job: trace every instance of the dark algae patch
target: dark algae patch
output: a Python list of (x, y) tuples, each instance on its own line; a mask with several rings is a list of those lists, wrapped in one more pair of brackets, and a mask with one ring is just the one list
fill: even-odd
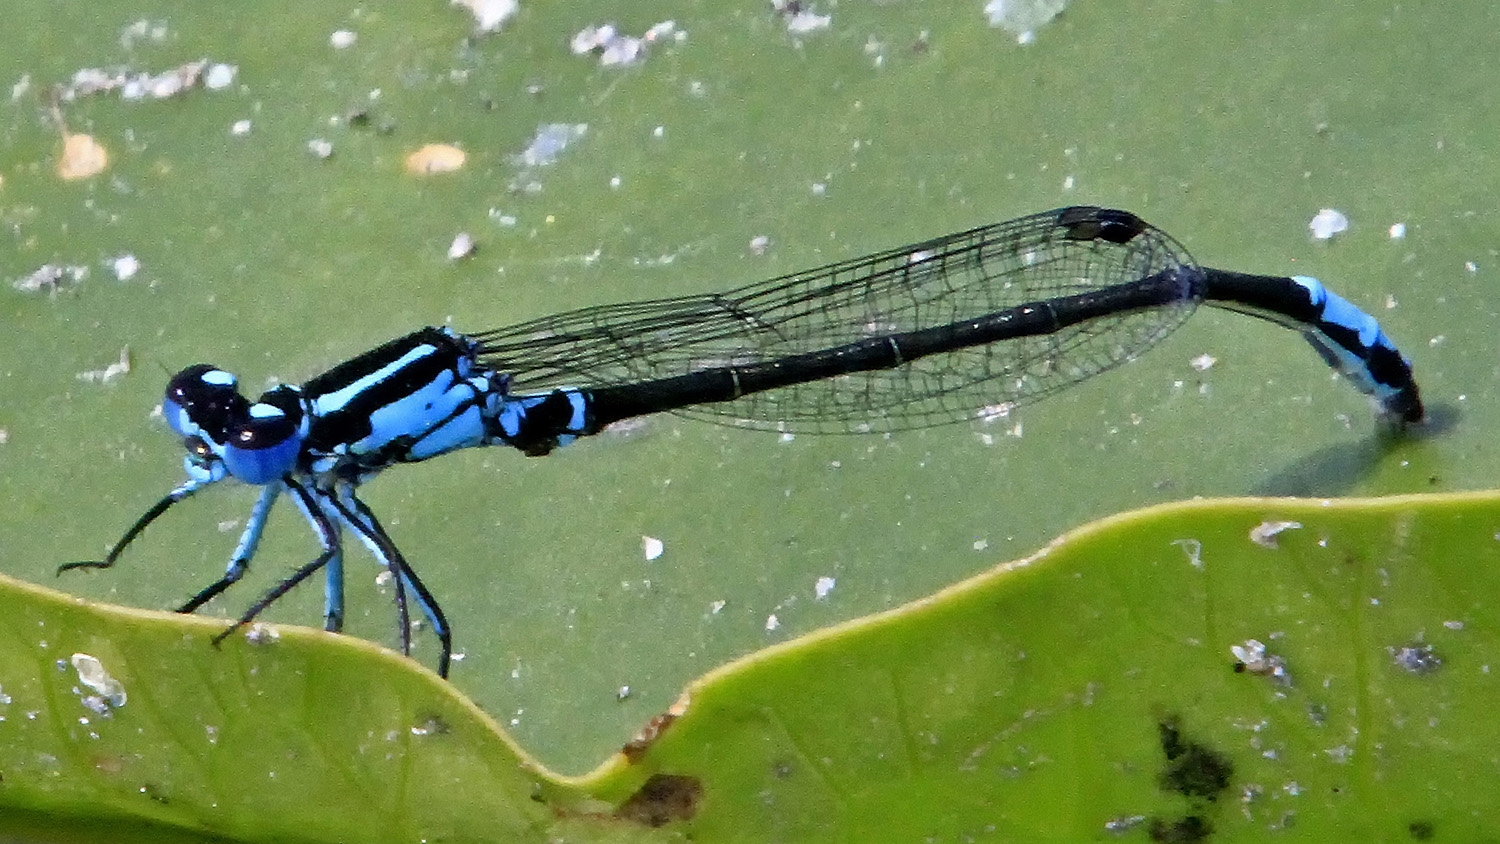
[(1175, 716), (1164, 719), (1158, 725), (1162, 750), (1167, 763), (1160, 777), (1161, 787), (1189, 798), (1199, 798), (1212, 802), (1229, 787), (1234, 767), (1227, 756), (1204, 744), (1189, 739), (1183, 735)]
[(1158, 780), (1162, 789), (1187, 797), (1189, 811), (1177, 818), (1152, 817), (1148, 830), (1151, 840), (1163, 844), (1191, 844), (1208, 841), (1214, 829), (1207, 816), (1211, 807), (1229, 787), (1233, 774), (1233, 766), (1227, 755), (1186, 735), (1177, 716), (1170, 715), (1161, 719), (1157, 725), (1160, 744), (1165, 763)]
[(1175, 820), (1153, 819), (1149, 828), (1149, 834), (1152, 841), (1162, 844), (1194, 844), (1208, 840), (1213, 828), (1205, 818), (1195, 815), (1189, 815)]

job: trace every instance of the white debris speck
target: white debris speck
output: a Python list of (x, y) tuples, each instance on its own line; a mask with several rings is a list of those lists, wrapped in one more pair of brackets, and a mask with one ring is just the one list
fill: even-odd
[(1431, 645), (1419, 644), (1400, 647), (1391, 651), (1393, 661), (1395, 665), (1412, 674), (1427, 674), (1435, 671), (1442, 666), (1442, 660), (1436, 653)]
[(977, 552), (981, 552), (986, 551), (989, 547), (989, 543), (987, 539), (980, 539), (974, 541), (972, 544), (972, 549)]
[(232, 85), (239, 69), (235, 66), (217, 62), (209, 67), (204, 77), (203, 83), (205, 88), (211, 90), (221, 90)]
[(1190, 364), (1195, 370), (1201, 372), (1206, 371), (1216, 365), (1217, 359), (1211, 355), (1204, 353), (1191, 359)]
[(815, 599), (824, 601), (835, 586), (836, 582), (835, 578), (827, 576), (821, 576), (815, 581), (814, 591)]
[(450, 261), (457, 261), (472, 256), (477, 250), (477, 244), (472, 236), (466, 232), (460, 232), (454, 238), (447, 251), (447, 256)]
[[(412, 736), (422, 737), (445, 734), (450, 731), (448, 724), (437, 715), (428, 715), (409, 728)], [(393, 733), (389, 738), (393, 741), (395, 737)]]
[(1443, 626), (1447, 629), (1456, 631), (1464, 629), (1464, 622), (1459, 620), (1449, 620), (1443, 622)]
[(126, 704), (127, 696), (123, 685), (109, 674), (99, 659), (91, 655), (82, 653), (74, 653), (71, 657), (71, 664), (78, 674), (79, 682), (96, 692), (113, 708), (121, 707)]
[(587, 26), (575, 34), (570, 40), (570, 51), (576, 55), (583, 55), (597, 50), (602, 51), (608, 43), (617, 36), (617, 29), (611, 24)]
[(117, 361), (108, 365), (102, 370), (91, 370), (78, 373), (77, 378), (82, 381), (98, 383), (108, 383), (131, 371), (131, 365), (128, 346), (122, 348), (120, 355)]
[(751, 238), (749, 245), (749, 249), (752, 254), (758, 256), (764, 255), (770, 246), (771, 242), (770, 237), (763, 235), (758, 235)]
[(475, 19), (476, 29), (481, 32), (496, 32), (519, 11), (519, 0), (453, 0), (453, 5), (460, 6), (468, 9)]
[(1390, 226), (1388, 231), (1390, 239), (1395, 240), (1403, 239), (1406, 234), (1406, 224), (1402, 223), (1397, 223)]
[(1191, 538), (1181, 539), (1174, 540), (1170, 543), (1182, 549), (1186, 555), (1189, 563), (1193, 568), (1202, 570), (1204, 564), (1201, 558), (1202, 548), (1202, 544), (1200, 540)]
[(154, 74), (147, 72), (133, 72), (123, 69), (108, 71), (97, 68), (86, 68), (76, 71), (69, 83), (59, 90), (60, 99), (67, 101), (95, 94), (117, 92), (123, 100), (138, 101), (148, 98), (165, 99), (197, 87), (204, 82), (204, 72), (209, 66), (208, 59), (200, 59)]
[(242, 137), (249, 134), (252, 128), (252, 122), (248, 119), (241, 119), (232, 124), (230, 132), (233, 136)]
[(308, 142), (307, 147), (310, 153), (319, 159), (326, 160), (333, 154), (333, 144), (325, 139), (318, 138)]
[(377, 588), (384, 589), (389, 587), (395, 580), (394, 576), (389, 569), (382, 569), (375, 577), (375, 582)]
[(664, 552), (664, 545), (663, 541), (657, 538), (643, 535), (641, 538), (641, 545), (644, 556), (647, 561), (653, 561), (661, 557)]
[(124, 73), (111, 74), (99, 68), (83, 68), (76, 71), (69, 83), (60, 92), (61, 99), (68, 100), (96, 93), (118, 90), (126, 83), (126, 77)]
[(1323, 208), (1309, 221), (1309, 229), (1313, 238), (1320, 240), (1327, 240), (1349, 228), (1349, 220), (1345, 215), (1335, 209)]
[(118, 281), (126, 281), (132, 278), (139, 272), (141, 265), (139, 260), (132, 254), (124, 254), (112, 260), (111, 265), (114, 274)]
[(1476, 274), (1478, 271), (1477, 263), (1473, 261), (1465, 261), (1465, 270), (1471, 274)]
[(1002, 402), (997, 404), (983, 406), (977, 410), (975, 416), (983, 424), (987, 425), (1008, 418), (1017, 405), (1011, 402)]
[(145, 19), (141, 19), (123, 27), (120, 33), (119, 40), (121, 47), (127, 50), (133, 49), (137, 41), (144, 39), (157, 43), (164, 42), (169, 32), (166, 22), (153, 23)]
[(631, 687), (628, 685), (621, 685), (616, 691), (616, 697), (617, 701), (623, 701), (627, 699), (631, 696)]
[(644, 59), (650, 47), (665, 42), (670, 38), (678, 42), (684, 40), (685, 32), (678, 31), (675, 21), (669, 20), (655, 24), (639, 37), (622, 34), (612, 23), (586, 27), (575, 34), (570, 40), (570, 50), (576, 55), (595, 54), (602, 66), (622, 66), (635, 64)]
[(721, 599), (711, 602), (710, 607), (710, 613), (716, 615), (720, 613), (728, 603)]
[(1347, 764), (1353, 756), (1353, 749), (1346, 745), (1340, 745), (1332, 748), (1328, 748), (1323, 751), (1328, 758), (1335, 763), (1340, 764)]
[(353, 31), (340, 29), (334, 32), (330, 36), (329, 43), (335, 49), (345, 49), (352, 46), (357, 40), (357, 35)]
[(7, 694), (3, 692), (3, 689), (0, 689), (0, 705), (8, 705), (12, 703), (12, 698)]
[(150, 95), (156, 99), (168, 99), (186, 90), (189, 86), (182, 77), (174, 74), (164, 74), (152, 80), (148, 87)]
[(631, 37), (619, 37), (606, 46), (599, 55), (599, 61), (602, 66), (620, 66), (634, 64), (643, 57), (644, 47), (644, 42), (639, 39)]
[(586, 135), (588, 124), (575, 124), (555, 123), (541, 125), (524, 151), (514, 158), (515, 163), (527, 168), (541, 167), (553, 164), (565, 149)]
[(774, 614), (772, 614), (767, 617), (765, 624), (765, 631), (774, 631), (779, 628), (780, 624), (778, 617)]
[(1302, 528), (1302, 524), (1295, 521), (1265, 521), (1252, 528), (1249, 534), (1250, 540), (1256, 544), (1266, 548), (1274, 549), (1279, 547), (1277, 538), (1280, 533), (1289, 530)]
[(643, 40), (649, 43), (655, 43), (664, 41), (670, 38), (678, 42), (685, 40), (686, 32), (678, 30), (675, 20), (665, 20), (657, 23), (650, 27), (643, 36)]
[(786, 17), (786, 27), (788, 32), (796, 34), (803, 34), (821, 30), (825, 30), (831, 28), (831, 15), (819, 15), (805, 9), (800, 9), (796, 12)]
[(990, 26), (1004, 29), (1014, 35), (1020, 44), (1031, 44), (1035, 38), (1035, 31), (1053, 20), (1066, 7), (1066, 0), (989, 0), (982, 9)]
[(45, 264), (26, 276), (13, 282), (13, 287), (17, 290), (24, 293), (32, 293), (44, 291), (55, 293), (60, 289), (66, 276), (64, 267), (54, 264)]
[(1258, 640), (1252, 638), (1239, 645), (1232, 645), (1230, 649), (1232, 654), (1246, 672), (1268, 677), (1280, 685), (1291, 685), (1291, 679), (1283, 659), (1278, 655), (1268, 653), (1266, 646)]
[(9, 431), (5, 428), (0, 428), (0, 445), (5, 445), (9, 443)]
[(279, 632), (274, 626), (260, 622), (254, 622), (247, 630), (245, 634), (245, 640), (252, 645), (261, 646), (271, 645), (279, 641)]
[(24, 74), (11, 88), (11, 101), (16, 102), (26, 95), (30, 90), (32, 82), (30, 74)]
[(1148, 818), (1144, 815), (1131, 815), (1114, 818), (1105, 823), (1105, 831), (1117, 835), (1123, 835), (1144, 823)]

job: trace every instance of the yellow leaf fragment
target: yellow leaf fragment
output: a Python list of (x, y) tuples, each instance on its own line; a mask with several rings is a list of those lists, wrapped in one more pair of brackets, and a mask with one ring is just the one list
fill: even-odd
[(460, 169), (466, 160), (466, 152), (456, 147), (444, 144), (428, 144), (409, 154), (405, 160), (405, 168), (408, 173), (414, 175), (427, 175), (450, 172)]
[(89, 135), (68, 133), (64, 132), (63, 151), (56, 168), (57, 176), (66, 181), (70, 181), (89, 178), (103, 171), (108, 166), (108, 154), (106, 149)]

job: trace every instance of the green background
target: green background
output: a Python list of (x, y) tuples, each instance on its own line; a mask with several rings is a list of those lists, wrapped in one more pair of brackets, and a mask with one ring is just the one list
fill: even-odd
[[(1311, 273), (1374, 314), (1411, 357), (1438, 424), (1401, 443), (1379, 440), (1366, 403), (1288, 332), (1231, 314), (1204, 311), (1147, 357), (1020, 415), (1023, 436), (967, 425), (887, 437), (792, 439), (661, 418), (627, 436), (603, 436), (538, 461), (501, 451), (465, 454), (387, 474), (364, 494), (446, 609), (463, 655), (452, 681), (546, 764), (571, 773), (591, 769), (704, 670), (768, 644), (901, 603), (1032, 549), (1079, 522), (1155, 501), (1252, 493), (1321, 496), (1486, 488), (1496, 475), (1494, 288), (1495, 119), (1488, 103), (1499, 20), (1492, 4), (1074, 3), (1028, 46), (986, 25), (978, 3), (839, 4), (830, 30), (796, 38), (763, 3), (529, 3), (503, 33), (475, 38), (465, 12), (439, 4), (18, 3), (0, 40), (0, 83), (31, 77), (31, 91), (0, 101), (0, 280), (20, 278), (48, 261), (94, 266), (83, 285), (52, 298), (0, 288), (0, 572), (98, 599), (146, 608), (171, 608), (218, 575), (253, 496), (227, 487), (170, 514), (111, 572), (51, 579), (56, 563), (99, 555), (138, 514), (181, 479), (180, 447), (150, 413), (170, 372), (202, 360), (239, 372), (248, 389), (307, 376), (424, 323), (479, 330), (588, 304), (713, 290), (1045, 208), (1087, 202), (1129, 208), (1182, 240), (1203, 264), (1244, 271)], [(47, 110), (46, 89), (91, 65), (160, 70), (203, 57), (239, 66), (235, 88), (140, 104), (103, 95), (64, 105), (69, 129), (94, 135), (114, 156), (105, 175), (68, 185), (51, 174), (61, 137)], [(565, 47), (583, 25), (615, 21), (632, 34), (669, 17), (688, 35), (631, 69), (603, 68)], [(315, 549), (291, 508), (278, 511), (251, 576), (210, 611), (233, 614)], [(390, 600), (356, 552), (350, 561), (350, 633), (393, 644)], [(525, 192), (513, 161), (542, 123), (588, 123), (588, 134)], [(426, 142), (456, 143), (470, 153), (461, 173), (419, 181), (400, 172), (402, 156)], [(1354, 227), (1330, 243), (1311, 242), (1305, 224), (1322, 206), (1342, 209)], [(315, 624), (322, 596), (313, 585), (276, 607), (274, 620)], [(83, 383), (75, 375), (110, 364), (128, 344), (136, 368), (113, 385)], [(138, 19), (165, 22), (168, 38), (122, 46), (120, 30)], [(99, 263), (129, 251), (144, 263), (136, 279), (117, 283)], [(480, 242), (474, 259), (451, 265), (444, 252), (459, 230)], [(395, 125), (388, 135), (343, 124), (356, 105)], [(327, 36), (344, 27), (359, 33), (352, 49), (333, 51)], [(660, 560), (643, 559), (643, 534), (666, 542)], [(331, 139), (333, 158), (314, 160), (306, 142)], [(1060, 623), (1042, 614), (1007, 622), (1026, 629)], [(838, 578), (827, 601), (813, 600), (822, 575)], [(1201, 374), (1188, 361), (1205, 352), (1219, 363)], [(436, 648), (424, 637), (415, 655), (430, 665)], [(237, 119), (254, 121), (247, 138), (228, 133)], [(765, 256), (748, 248), (758, 234), (773, 242)]]

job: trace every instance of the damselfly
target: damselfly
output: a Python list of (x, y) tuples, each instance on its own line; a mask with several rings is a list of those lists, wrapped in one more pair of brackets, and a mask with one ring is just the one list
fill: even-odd
[(1136, 357), (1177, 327), (1202, 302), (1270, 319), (1300, 332), (1329, 364), (1377, 402), (1380, 413), (1398, 425), (1421, 421), (1424, 411), (1409, 365), (1372, 318), (1310, 277), (1253, 276), (1199, 267), (1175, 240), (1126, 211), (1075, 206), (984, 227), (715, 294), (592, 307), (472, 335), (430, 326), (384, 344), (300, 385), (275, 387), (253, 402), (241, 395), (235, 376), (209, 365), (188, 366), (169, 381), (162, 408), (169, 427), (185, 440), (187, 480), (141, 515), (101, 561), (69, 563), (58, 570), (110, 567), (141, 532), (173, 505), (216, 482), (231, 478), (262, 488), (224, 574), (178, 609), (193, 613), (245, 574), (274, 503), (286, 494), (315, 530), (322, 552), (278, 584), (213, 639), (216, 644), (314, 573), (325, 572), (325, 628), (338, 632), (344, 619), (342, 534), (357, 535), (392, 576), (403, 653), (410, 650), (409, 592), (441, 643), (438, 674), (448, 675), (452, 633), (442, 609), (355, 489), (385, 469), (472, 447), (503, 444), (537, 457), (622, 420), (662, 411), (781, 431), (856, 432), (918, 428), (974, 418), (981, 408), (1038, 400)]

